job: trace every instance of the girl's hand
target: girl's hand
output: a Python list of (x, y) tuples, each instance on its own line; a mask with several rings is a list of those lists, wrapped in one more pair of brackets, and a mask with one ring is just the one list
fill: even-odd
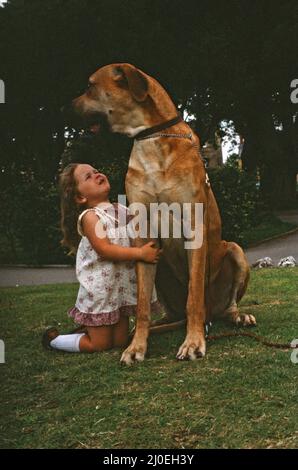
[(154, 248), (155, 242), (151, 241), (140, 248), (141, 257), (140, 255), (141, 261), (143, 261), (149, 263), (157, 263), (159, 259), (159, 256), (162, 251), (162, 249)]

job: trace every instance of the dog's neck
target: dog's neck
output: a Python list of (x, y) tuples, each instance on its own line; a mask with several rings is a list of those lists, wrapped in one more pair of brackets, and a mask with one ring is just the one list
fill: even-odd
[(168, 119), (156, 125), (149, 127), (145, 125), (140, 125), (136, 127), (119, 125), (112, 125), (113, 132), (117, 132), (122, 133), (126, 135), (131, 138), (136, 138), (134, 139), (140, 140), (157, 132), (167, 129), (180, 122), (184, 120), (182, 118), (179, 114), (172, 119)]
[[(143, 132), (145, 133), (151, 129), (153, 133), (155, 127), (161, 126), (160, 129), (165, 129), (171, 126), (171, 122), (175, 117), (175, 122), (178, 115), (178, 111), (164, 90), (159, 86), (157, 90), (151, 90), (151, 94), (150, 99), (144, 107), (138, 106), (132, 109), (118, 107), (109, 109), (108, 115), (108, 119), (112, 132), (120, 133), (126, 135), (131, 138), (136, 138)], [(165, 103), (161, 109), (159, 109), (159, 101)], [(166, 95), (166, 100), (161, 98), (165, 98), (163, 95)], [(179, 121), (183, 120), (181, 117)]]
[(157, 125), (148, 128), (138, 133), (135, 137), (137, 140), (141, 140), (155, 134), (156, 133), (162, 131), (171, 127), (183, 121), (182, 117), (179, 114), (173, 118), (169, 120), (167, 120)]
[(135, 127), (125, 126), (123, 129), (123, 126), (121, 131), (120, 129), (116, 130), (116, 126), (117, 127), (116, 125), (113, 130), (116, 132), (120, 132), (131, 138), (135, 138), (139, 133), (147, 129), (145, 125), (140, 125), (142, 126)]
[(140, 132), (146, 129), (148, 125), (146, 127), (146, 121), (144, 113), (139, 109), (130, 110), (129, 112), (120, 108), (114, 109), (111, 107), (107, 116), (110, 128), (113, 133), (118, 133), (123, 134), (131, 138), (133, 138)]
[[(184, 155), (184, 148), (189, 151), (190, 143), (196, 150), (199, 146), (199, 139), (186, 122), (182, 120), (180, 122), (165, 130), (152, 135), (139, 139), (135, 138), (130, 157), (129, 164), (129, 168), (141, 169), (146, 170), (146, 174), (152, 176), (155, 170), (162, 171), (166, 171), (170, 167), (174, 160)], [(172, 143), (171, 148), (169, 148), (169, 143)], [(179, 146), (179, 152), (177, 152), (177, 146)]]

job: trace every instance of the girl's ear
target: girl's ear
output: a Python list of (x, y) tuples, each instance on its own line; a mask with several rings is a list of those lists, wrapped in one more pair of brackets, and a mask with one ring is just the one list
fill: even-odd
[(87, 200), (87, 198), (81, 195), (76, 195), (75, 198), (75, 202), (80, 205), (82, 205), (86, 204)]

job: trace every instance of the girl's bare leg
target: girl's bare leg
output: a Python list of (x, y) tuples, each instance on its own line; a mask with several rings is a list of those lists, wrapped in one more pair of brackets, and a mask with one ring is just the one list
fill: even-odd
[(120, 316), (120, 320), (117, 324), (113, 325), (113, 347), (118, 348), (122, 348), (127, 346), (128, 344), (129, 328), (129, 318), (126, 316)]
[(104, 351), (113, 348), (113, 325), (109, 326), (86, 327), (88, 332), (80, 339), (79, 347), (81, 352), (90, 352), (88, 353)]

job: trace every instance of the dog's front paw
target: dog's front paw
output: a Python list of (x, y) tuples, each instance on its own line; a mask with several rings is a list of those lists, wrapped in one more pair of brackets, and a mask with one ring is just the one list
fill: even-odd
[(200, 337), (196, 338), (186, 338), (184, 342), (181, 346), (176, 356), (177, 360), (189, 360), (187, 359), (194, 360), (204, 357), (206, 353), (206, 342), (204, 337), (200, 338)]
[(144, 361), (145, 356), (146, 352), (146, 347), (137, 346), (133, 346), (132, 343), (123, 353), (120, 360), (121, 364), (130, 365), (131, 365), (135, 362), (140, 362)]
[(247, 327), (252, 326), (256, 326), (256, 320), (254, 316), (250, 314), (241, 314), (243, 315), (239, 315), (236, 319), (236, 325), (240, 327), (242, 326)]

